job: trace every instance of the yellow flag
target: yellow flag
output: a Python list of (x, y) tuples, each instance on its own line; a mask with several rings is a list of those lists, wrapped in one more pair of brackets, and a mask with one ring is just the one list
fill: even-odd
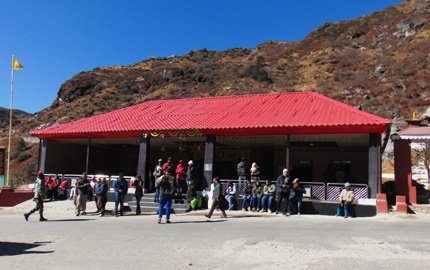
[(22, 70), (24, 68), (14, 56), (13, 63), (13, 69), (16, 70)]

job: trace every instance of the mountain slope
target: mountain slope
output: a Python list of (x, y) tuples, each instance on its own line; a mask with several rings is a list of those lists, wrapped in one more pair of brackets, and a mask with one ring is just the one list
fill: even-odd
[(430, 48), (430, 0), (413, 0), (355, 20), (326, 24), (308, 35), (305, 39), (299, 42), (267, 42), (253, 49), (244, 49), (238, 48), (220, 52), (209, 51), (205, 49), (193, 51), (182, 57), (154, 58), (133, 65), (98, 68), (88, 72), (81, 72), (64, 83), (59, 90), (57, 99), (50, 106), (17, 127), (20, 133), (25, 133), (34, 128), (67, 122), (80, 118), (113, 110), (152, 99), (175, 98), (269, 92), (300, 91), (313, 90), (351, 105), (360, 107), (364, 110), (397, 121), (409, 118), (413, 111), (424, 112), (430, 104), (430, 58), (428, 48)]

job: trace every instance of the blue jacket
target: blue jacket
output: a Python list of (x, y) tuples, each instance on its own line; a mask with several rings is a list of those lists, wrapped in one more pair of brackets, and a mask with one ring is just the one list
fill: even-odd
[(99, 183), (97, 187), (96, 194), (98, 196), (106, 196), (106, 194), (108, 190), (107, 184), (105, 183)]

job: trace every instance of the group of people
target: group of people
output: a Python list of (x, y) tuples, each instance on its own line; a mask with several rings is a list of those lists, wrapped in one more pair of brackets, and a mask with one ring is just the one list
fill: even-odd
[(176, 183), (174, 193), (180, 197), (187, 193), (188, 188), (192, 186), (195, 187), (197, 178), (198, 178), (197, 173), (193, 160), (188, 160), (188, 167), (183, 160), (179, 160), (177, 165), (175, 167), (170, 156), (164, 163), (162, 158), (158, 159), (158, 163), (155, 167), (153, 172), (155, 187), (154, 202), (160, 202), (160, 189), (157, 185), (157, 181), (159, 178), (164, 176), (166, 172), (167, 172), (175, 178)]
[[(282, 203), (285, 202), (287, 206), (283, 212), (287, 216), (293, 213), (301, 214), (301, 208), (303, 195), (305, 191), (298, 178), (291, 181), (289, 176), (288, 169), (284, 169), (283, 174), (278, 177), (276, 182), (274, 184), (270, 179), (266, 179), (264, 184), (261, 184), (260, 178), (251, 178), (251, 180), (243, 180), (245, 181), (242, 198), (242, 211), (248, 211), (267, 212), (271, 213), (276, 211), (277, 215), (281, 209)], [(229, 180), (225, 193), (225, 198), (228, 203), (228, 207), (227, 210), (231, 210), (235, 207), (237, 194), (237, 186)], [(273, 206), (275, 199), (277, 203), (275, 211)], [(257, 168), (256, 162), (252, 167)]]
[[(238, 165), (238, 172), (239, 180), (244, 180), (245, 184), (242, 197), (242, 211), (273, 212), (277, 214), (281, 211), (283, 215), (295, 214), (300, 215), (302, 211), (302, 201), (305, 191), (298, 178), (292, 180), (286, 167), (274, 183), (267, 178), (264, 185), (260, 184), (261, 172), (257, 164), (253, 163), (251, 169), (251, 179), (247, 180), (243, 168), (244, 159)], [(198, 196), (194, 185), (196, 177), (192, 159), (188, 163), (188, 167), (184, 167), (184, 163), (181, 159), (175, 169), (172, 163), (172, 159), (168, 158), (164, 164), (161, 158), (154, 170), (156, 193), (153, 201), (159, 203), (158, 212), (158, 223), (160, 223), (165, 212), (166, 223), (170, 223), (170, 217), (172, 200), (175, 194), (182, 196), (186, 192), (188, 202), (194, 209), (202, 204), (202, 198)], [(84, 172), (76, 183), (74, 196), (75, 212), (76, 216), (86, 215), (86, 202), (94, 195), (98, 214), (103, 217), (106, 211), (105, 207), (108, 200), (107, 195), (109, 188), (105, 177), (89, 180)], [(223, 219), (227, 217), (225, 210), (233, 210), (236, 203), (236, 198), (238, 191), (236, 185), (232, 182), (228, 182), (224, 191), (219, 177), (215, 177), (211, 186), (208, 204), (210, 209), (206, 217), (210, 219), (215, 209), (221, 210)], [(53, 189), (60, 187), (67, 188), (66, 180), (61, 181), (59, 185), (52, 177), (45, 179), (44, 172), (38, 171), (34, 192), (35, 208), (23, 215), (27, 221), (32, 213), (39, 211), (40, 221), (48, 220), (43, 216), (43, 204), (46, 194), (52, 194)], [(113, 213), (116, 217), (124, 215), (124, 200), (128, 192), (129, 184), (121, 172), (112, 185), (115, 196), (115, 207)], [(346, 218), (350, 216), (350, 206), (354, 201), (354, 194), (350, 183), (345, 183), (345, 189), (340, 193), (336, 216), (342, 216)], [(140, 204), (144, 191), (144, 183), (141, 176), (137, 176), (133, 183), (137, 205), (135, 214), (141, 214)], [(276, 209), (272, 204), (276, 200)], [(287, 207), (282, 207), (284, 202)], [(51, 192), (47, 193), (50, 188)]]

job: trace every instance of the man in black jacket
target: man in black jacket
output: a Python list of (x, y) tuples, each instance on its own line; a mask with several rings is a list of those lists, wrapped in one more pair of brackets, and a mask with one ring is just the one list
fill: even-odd
[[(283, 171), (282, 175), (278, 176), (276, 183), (277, 204), (277, 208), (276, 213), (277, 215), (281, 209), (282, 208), (283, 209), (282, 213), (288, 216), (288, 213), (286, 212), (288, 208), (289, 202), (289, 198), (291, 187), (291, 181), (289, 176), (289, 172), (287, 168), (286, 167)], [(282, 203), (285, 199), (286, 205), (287, 206), (283, 208), (282, 207)]]

